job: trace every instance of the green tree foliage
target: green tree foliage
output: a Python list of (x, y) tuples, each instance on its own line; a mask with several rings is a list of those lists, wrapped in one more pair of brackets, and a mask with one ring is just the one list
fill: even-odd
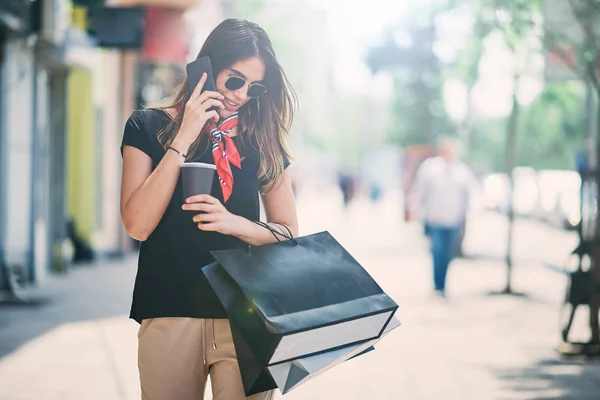
[(479, 80), (479, 66), (485, 50), (485, 40), (495, 28), (494, 19), (494, 10), (479, 2), (468, 2), (459, 6), (469, 13), (473, 19), (472, 33), (468, 38), (463, 48), (459, 50), (457, 58), (446, 75), (451, 78), (456, 78), (462, 81), (466, 87), (467, 97), (467, 104), (465, 116), (459, 123), (460, 136), (463, 142), (463, 157), (469, 162), (474, 162), (488, 168), (496, 162), (495, 167), (499, 168), (497, 157), (489, 158), (493, 153), (497, 153), (499, 143), (495, 143), (485, 152), (483, 160), (476, 153), (476, 131), (473, 123), (474, 113), (474, 104), (473, 93), (475, 86)]
[(392, 119), (389, 129), (389, 141), (394, 144), (405, 146), (417, 143), (432, 143), (437, 135), (448, 133), (450, 125), (443, 102), (442, 93), (443, 84), (442, 65), (435, 53), (434, 48), (437, 38), (436, 16), (440, 10), (435, 9), (426, 17), (416, 17), (423, 14), (411, 15), (397, 25), (389, 28), (385, 31), (382, 43), (369, 49), (367, 63), (373, 73), (380, 71), (387, 71), (392, 75), (396, 94), (392, 106)]
[[(502, 170), (511, 169), (515, 165), (528, 165), (538, 169), (547, 168), (572, 168), (574, 164), (573, 156), (585, 146), (585, 120), (582, 88), (577, 82), (549, 83), (541, 95), (530, 106), (523, 108), (515, 101), (517, 109), (513, 111), (508, 120), (487, 120), (479, 118), (471, 122), (469, 112), (462, 128), (468, 131), (465, 136), (468, 160), (482, 170)], [(477, 83), (479, 77), (478, 68), (487, 36), (494, 32), (501, 32), (506, 45), (513, 53), (515, 65), (515, 81), (518, 85), (521, 75), (529, 73), (529, 61), (542, 51), (541, 42), (542, 25), (541, 14), (541, 5), (539, 1), (521, 0), (501, 1), (480, 0), (465, 2), (475, 17), (471, 36), (461, 52), (450, 76), (460, 78), (469, 90)], [(512, 160), (505, 159), (508, 141), (512, 134), (515, 154)], [(507, 131), (512, 117), (514, 132)]]
[[(596, 0), (562, 0), (569, 5), (563, 9), (570, 14), (564, 21), (573, 21), (576, 26), (565, 27), (555, 22), (546, 28), (544, 39), (545, 47), (565, 59), (577, 76), (592, 84), (600, 98), (600, 2)], [(544, 0), (545, 7), (551, 7), (553, 3), (551, 0)]]
[[(518, 129), (520, 133), (517, 143), (516, 164), (541, 169), (572, 169), (575, 165), (575, 155), (583, 150), (586, 144), (586, 132), (584, 94), (583, 85), (579, 82), (560, 82), (549, 84), (541, 95), (530, 105), (523, 108)], [(504, 171), (505, 163), (506, 119), (480, 119), (473, 122), (471, 143), (472, 155), (469, 161), (478, 171)]]
[(530, 165), (537, 169), (573, 169), (575, 165), (575, 155), (586, 147), (586, 134), (584, 94), (584, 86), (579, 82), (562, 82), (548, 85), (544, 93), (528, 108), (524, 114), (519, 128), (522, 133), (519, 138), (517, 159), (519, 165)]

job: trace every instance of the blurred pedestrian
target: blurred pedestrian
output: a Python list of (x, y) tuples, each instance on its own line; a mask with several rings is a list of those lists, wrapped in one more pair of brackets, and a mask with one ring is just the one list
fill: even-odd
[(356, 188), (356, 182), (354, 177), (351, 173), (345, 172), (340, 172), (338, 176), (338, 183), (340, 190), (342, 194), (342, 198), (344, 207), (346, 208), (352, 200), (354, 196)]
[[(259, 221), (259, 192), (269, 225), (281, 232), (284, 225), (296, 236), (298, 227), (285, 141), (292, 121), (296, 97), (277, 60), (266, 32), (255, 23), (230, 18), (217, 26), (206, 40), (197, 58), (209, 55), (215, 76), (217, 91), (201, 91), (207, 78), (205, 73), (191, 94), (186, 80), (165, 105), (135, 111), (126, 123), (122, 145), (123, 171), (121, 194), (122, 219), (129, 234), (142, 242), (130, 316), (141, 324), (138, 335), (138, 362), (143, 400), (196, 400), (204, 398), (205, 384), (210, 373), (214, 400), (246, 399), (226, 312), (202, 272), (202, 267), (214, 261), (209, 251), (239, 247), (241, 242), (256, 246), (276, 241), (271, 232), (252, 221)], [(217, 167), (211, 193), (183, 199), (179, 165), (187, 161), (213, 164)], [(253, 395), (252, 399), (272, 398), (273, 391)], [(218, 112), (209, 108), (218, 107)]]
[(433, 263), (433, 277), (435, 293), (443, 297), (446, 293), (446, 278), (449, 265), (457, 252), (457, 244), (466, 220), (468, 208), (470, 193), (474, 180), (471, 170), (463, 163), (457, 159), (455, 144), (451, 138), (442, 138), (438, 141), (436, 150), (437, 155), (424, 161), (418, 169), (412, 195), (413, 206), (424, 226), (425, 234), (430, 238)]
[(383, 194), (383, 190), (380, 184), (376, 182), (372, 182), (369, 186), (369, 195), (371, 202), (375, 203), (379, 201), (381, 198)]

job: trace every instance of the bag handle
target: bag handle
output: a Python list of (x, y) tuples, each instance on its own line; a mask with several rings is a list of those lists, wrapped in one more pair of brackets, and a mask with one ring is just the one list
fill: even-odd
[(270, 231), (271, 233), (277, 241), (277, 242), (281, 242), (281, 240), (277, 234), (278, 234), (285, 237), (281, 232), (277, 231), (267, 224), (261, 221), (253, 221), (253, 222), (262, 227)]
[[(287, 233), (287, 235), (281, 235), (284, 236), (287, 240), (291, 240), (294, 239), (293, 235), (291, 231), (287, 225), (281, 223), (275, 222), (271, 222), (271, 224), (274, 224), (283, 228)], [(270, 228), (272, 228), (269, 224), (261, 222), (261, 224), (263, 224)]]
[(268, 224), (264, 222), (260, 221), (252, 221), (262, 227), (270, 231), (277, 241), (279, 242), (283, 241), (276, 235), (279, 235), (285, 239), (291, 241), (298, 246), (298, 241), (294, 238), (292, 233), (290, 229), (286, 225), (279, 223), (273, 222), (270, 224), (274, 224), (283, 228), (287, 233), (282, 232), (274, 228)]
[[(271, 222), (271, 223), (281, 227), (287, 232), (282, 232), (275, 229), (267, 223), (260, 221), (252, 221), (262, 227), (270, 231), (271, 233), (278, 242), (288, 241), (293, 243), (295, 245), (299, 245), (299, 243), (293, 236), (290, 229), (286, 225), (279, 223)], [(254, 246), (247, 243), (240, 239), (236, 239), (241, 248), (245, 249), (249, 253)], [(283, 237), (284, 239), (283, 241), (279, 236)]]

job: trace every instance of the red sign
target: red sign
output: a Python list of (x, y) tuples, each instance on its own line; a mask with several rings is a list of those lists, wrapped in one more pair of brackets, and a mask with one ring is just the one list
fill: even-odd
[(179, 63), (184, 64), (186, 61), (192, 33), (193, 33), (183, 16), (184, 10), (160, 7), (148, 7), (146, 11), (144, 34), (144, 44), (141, 56), (145, 61)]

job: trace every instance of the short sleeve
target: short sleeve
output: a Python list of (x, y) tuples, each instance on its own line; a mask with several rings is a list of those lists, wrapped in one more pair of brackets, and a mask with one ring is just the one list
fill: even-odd
[[(282, 153), (283, 158), (283, 162), (284, 170), (288, 168), (290, 165), (291, 164), (289, 158), (284, 154), (286, 153)], [(270, 183), (270, 181), (266, 179), (259, 179), (261, 180), (259, 182), (260, 186), (264, 186)]]
[(152, 158), (152, 153), (148, 135), (143, 124), (142, 112), (138, 111), (135, 111), (126, 122), (121, 147), (121, 153), (122, 155), (124, 146), (131, 146), (137, 148)]

